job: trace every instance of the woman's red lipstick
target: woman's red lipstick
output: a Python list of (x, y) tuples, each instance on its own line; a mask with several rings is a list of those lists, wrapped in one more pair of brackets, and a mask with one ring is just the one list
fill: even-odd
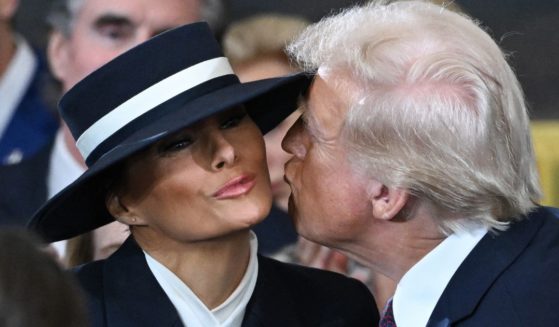
[(254, 175), (241, 175), (231, 180), (221, 187), (218, 191), (213, 194), (214, 197), (220, 200), (225, 199), (229, 199), (238, 197), (249, 193), (251, 189), (255, 186), (256, 181)]

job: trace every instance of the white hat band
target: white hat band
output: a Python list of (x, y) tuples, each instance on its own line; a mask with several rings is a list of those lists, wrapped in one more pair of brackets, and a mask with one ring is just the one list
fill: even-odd
[(232, 69), (226, 57), (219, 57), (205, 61), (199, 63), (174, 74), (162, 80), (130, 98), (102, 117), (81, 134), (76, 143), (79, 150), (85, 160), (96, 147), (112, 135), (135, 119), (175, 96), (212, 79), (220, 77), (225, 75), (234, 74)]

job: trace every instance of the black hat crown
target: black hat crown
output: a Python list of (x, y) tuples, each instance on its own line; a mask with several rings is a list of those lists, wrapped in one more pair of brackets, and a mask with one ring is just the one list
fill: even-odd
[(61, 115), (68, 125), (86, 162), (90, 166), (100, 157), (147, 123), (175, 108), (167, 102), (180, 97), (180, 102), (189, 101), (229, 85), (239, 83), (213, 35), (206, 23), (195, 23), (157, 36), (145, 43), (130, 50), (94, 72), (70, 90), (62, 99), (60, 103)]
[(72, 237), (99, 227), (114, 220), (105, 207), (107, 174), (129, 157), (170, 134), (210, 116), (240, 105), (245, 106), (247, 112), (264, 133), (277, 125), (295, 109), (298, 97), (305, 90), (310, 80), (307, 76), (300, 74), (245, 83), (241, 83), (234, 73), (206, 23), (194, 23), (165, 32), (133, 48), (92, 73), (66, 93), (60, 103), (61, 115), (69, 127), (89, 168), (75, 181), (46, 203), (34, 216), (28, 225), (50, 242)]

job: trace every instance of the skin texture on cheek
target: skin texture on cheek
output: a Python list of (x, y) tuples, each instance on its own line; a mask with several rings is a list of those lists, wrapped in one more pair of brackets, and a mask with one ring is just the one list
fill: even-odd
[(292, 181), (293, 197), (291, 207), (298, 232), (306, 238), (325, 244), (332, 245), (351, 238), (364, 229), (370, 209), (364, 180), (354, 173), (348, 159), (346, 148), (340, 139), (340, 135), (343, 121), (349, 107), (346, 89), (347, 83), (327, 81), (317, 76), (311, 88), (306, 104), (306, 110), (304, 117), (305, 124), (295, 128), (285, 143), (288, 150), (296, 156), (287, 167), (289, 171), (287, 175)]
[(310, 240), (320, 240), (321, 243), (333, 245), (343, 240), (350, 239), (357, 232), (362, 229), (362, 224), (366, 223), (368, 210), (370, 210), (363, 181), (351, 171), (351, 167), (345, 158), (343, 152), (314, 149), (305, 159), (305, 163), (298, 163), (300, 168), (292, 201), (291, 210), (299, 233)]
[[(264, 143), (258, 128), (246, 115), (240, 115), (238, 110), (207, 119), (164, 140), (138, 156), (136, 160), (131, 160), (126, 170), (126, 179), (122, 192), (121, 201), (138, 223), (138, 227), (133, 227), (135, 237), (142, 233), (144, 241), (167, 239), (171, 242), (193, 242), (214, 239), (244, 230), (259, 222), (267, 215), (271, 205), (271, 192), (264, 152)], [(253, 186), (241, 195), (222, 198), (215, 195), (229, 184), (242, 177), (253, 181)]]

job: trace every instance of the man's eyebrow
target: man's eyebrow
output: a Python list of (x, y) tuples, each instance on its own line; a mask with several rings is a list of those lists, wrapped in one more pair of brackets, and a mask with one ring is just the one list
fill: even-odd
[(125, 26), (125, 25), (132, 26), (134, 25), (131, 19), (126, 16), (120, 14), (114, 13), (105, 13), (97, 18), (94, 22), (94, 26), (98, 28), (101, 27), (110, 25), (114, 25)]
[(320, 125), (309, 111), (308, 106), (308, 101), (305, 99), (301, 99), (299, 102), (299, 109), (302, 111), (301, 118), (307, 131), (313, 138), (318, 139), (322, 135), (320, 132)]

